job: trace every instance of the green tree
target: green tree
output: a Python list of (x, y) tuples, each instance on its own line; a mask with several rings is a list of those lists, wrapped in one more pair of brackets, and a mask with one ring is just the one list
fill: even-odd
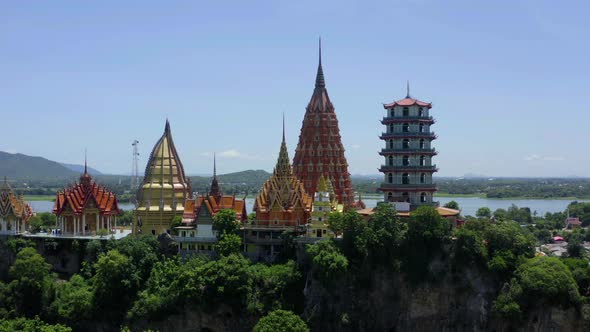
[(445, 209), (446, 208), (457, 210), (460, 210), (459, 204), (456, 201), (452, 200), (444, 205)]
[(585, 250), (583, 246), (584, 237), (583, 236), (580, 232), (572, 232), (567, 238), (567, 248), (568, 256), (571, 257), (578, 257), (576, 258), (582, 257), (583, 254)]
[(140, 277), (131, 259), (116, 250), (110, 250), (105, 254), (100, 256), (95, 266), (96, 273), (92, 280), (94, 292), (94, 309), (105, 317), (116, 318), (125, 313), (139, 286), (140, 281)]
[(30, 332), (70, 332), (73, 330), (66, 326), (60, 324), (52, 325), (46, 323), (42, 321), (37, 317), (34, 319), (19, 318), (11, 320), (0, 320), (0, 332), (13, 332), (17, 331)]
[(178, 235), (178, 230), (175, 228), (182, 225), (182, 216), (176, 216), (172, 219), (171, 228), (172, 232), (174, 235)]
[(24, 248), (17, 254), (15, 262), (8, 272), (12, 280), (9, 286), (17, 312), (23, 314), (28, 317), (32, 317), (40, 313), (46, 303), (44, 296), (44, 292), (52, 283), (50, 271), (52, 266), (46, 263), (43, 257), (37, 253), (35, 249), (31, 248)]
[(492, 214), (491, 210), (487, 207), (480, 207), (476, 212), (476, 216), (480, 218), (491, 218)]
[(290, 311), (280, 310), (276, 310), (271, 312), (266, 316), (260, 319), (253, 329), (253, 332), (274, 332), (278, 331), (287, 332), (306, 332), (310, 330), (307, 325), (301, 318)]
[(344, 214), (340, 212), (331, 212), (328, 216), (328, 228), (338, 236), (342, 234), (344, 230), (346, 224)]
[(316, 272), (322, 281), (326, 284), (342, 276), (347, 271), (348, 265), (348, 261), (346, 257), (342, 255), (336, 246), (335, 247), (332, 240), (325, 240), (312, 244), (308, 244), (306, 250), (307, 254), (311, 257), (312, 263)]
[(80, 320), (91, 318), (92, 308), (92, 297), (93, 295), (91, 286), (86, 281), (84, 278), (77, 274), (72, 276), (69, 281), (59, 285), (56, 292), (56, 299), (53, 305), (60, 318), (64, 318), (70, 322), (76, 323)]
[(228, 256), (232, 254), (240, 254), (242, 247), (242, 242), (241, 237), (235, 234), (227, 233), (223, 233), (220, 237), (215, 247), (215, 252), (221, 256)]
[(232, 209), (223, 209), (218, 212), (214, 217), (213, 227), (218, 233), (218, 239), (225, 233), (229, 233), (234, 234), (241, 228), (237, 219), (235, 211)]
[(483, 234), (468, 228), (469, 227), (462, 227), (455, 230), (454, 256), (457, 261), (462, 265), (468, 266), (474, 263), (479, 265), (484, 264), (487, 260), (487, 248), (484, 243)]

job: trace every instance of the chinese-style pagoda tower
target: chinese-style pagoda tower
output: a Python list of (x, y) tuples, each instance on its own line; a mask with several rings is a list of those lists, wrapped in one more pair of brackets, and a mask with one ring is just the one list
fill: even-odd
[(432, 164), (432, 157), (437, 154), (431, 143), (437, 136), (430, 130), (430, 126), (435, 122), (429, 112), (433, 105), (410, 97), (408, 82), (407, 96), (403, 99), (384, 105), (386, 114), (381, 122), (387, 129), (380, 137), (384, 142), (384, 146), (380, 153), (385, 158), (385, 164), (381, 166), (380, 170), (384, 175), (384, 181), (380, 187), (386, 202), (403, 202), (410, 203), (410, 210), (422, 205), (436, 205), (433, 201), (433, 195), (437, 189), (432, 180), (433, 173), (437, 171), (436, 165)]
[(168, 120), (166, 119), (165, 130), (162, 136), (155, 145), (151, 153), (146, 167), (144, 179), (138, 193), (138, 205), (135, 211), (136, 222), (134, 224), (134, 234), (141, 233), (150, 233), (156, 235), (171, 231), (171, 224), (174, 217), (183, 215), (185, 200), (191, 196), (191, 189), (189, 181), (185, 174), (183, 166), (173, 141)]
[(353, 206), (354, 200), (347, 160), (346, 160), (334, 107), (330, 100), (326, 87), (321, 60), (321, 42), (320, 40), (319, 55), (319, 61), (313, 94), (306, 110), (293, 162), (294, 173), (302, 182), (308, 194), (313, 197), (316, 193), (319, 180), (322, 175), (333, 184), (335, 193), (339, 202), (347, 207)]
[(312, 203), (312, 197), (308, 195), (301, 182), (293, 173), (289, 158), (285, 140), (284, 123), (283, 124), (283, 136), (279, 156), (275, 167), (273, 173), (264, 184), (256, 198), (253, 209), (256, 214), (256, 221), (258, 225), (275, 227), (278, 226), (295, 228), (308, 222), (310, 215)]

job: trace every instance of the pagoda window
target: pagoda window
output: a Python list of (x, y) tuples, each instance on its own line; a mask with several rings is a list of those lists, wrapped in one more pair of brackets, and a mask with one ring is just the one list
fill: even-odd
[(425, 149), (425, 141), (426, 140), (422, 139), (420, 141), (420, 149)]
[(420, 183), (423, 184), (426, 182), (426, 175), (425, 173), (421, 173), (420, 178)]
[(388, 141), (388, 145), (389, 149), (393, 149), (394, 147), (394, 141), (393, 139), (389, 139)]
[(323, 170), (322, 171), (322, 166), (320, 163), (317, 167), (317, 171), (322, 172)]
[(402, 184), (410, 184), (410, 178), (408, 173), (403, 173), (402, 176)]
[(426, 166), (426, 160), (425, 156), (420, 156), (420, 166)]
[(308, 171), (311, 172), (313, 171), (313, 164), (309, 164), (308, 167)]
[(409, 156), (403, 156), (402, 161), (402, 165), (404, 166), (408, 166), (410, 165)]
[(419, 132), (423, 133), (424, 131), (424, 126), (421, 122), (419, 125)]
[(394, 117), (395, 115), (394, 109), (392, 109), (394, 108), (390, 109), (390, 117)]
[(421, 117), (425, 114), (423, 114), (423, 109), (421, 106), (418, 111), (418, 116)]
[(319, 141), (319, 135), (315, 135), (314, 137), (314, 141)]
[(409, 125), (408, 123), (404, 123), (402, 126), (402, 131), (405, 132), (409, 132)]
[(422, 192), (420, 195), (420, 199), (421, 203), (426, 203), (426, 193)]
[(310, 156), (314, 156), (314, 150), (310, 150)]
[(403, 145), (403, 149), (409, 149), (410, 145), (410, 143), (409, 139), (404, 139), (402, 145)]
[(388, 183), (393, 183), (393, 175), (392, 173), (388, 173)]
[(393, 156), (389, 156), (388, 159), (388, 166), (393, 166), (394, 164), (394, 160)]
[(403, 191), (402, 196), (404, 202), (409, 202), (409, 196), (408, 192), (404, 192)]
[(392, 133), (394, 132), (394, 126), (395, 125), (391, 124), (389, 126), (389, 132)]
[(409, 109), (408, 107), (404, 107), (403, 110), (403, 116), (405, 117), (409, 116)]
[(394, 201), (393, 200), (393, 196), (392, 192), (388, 192), (387, 196), (387, 200), (390, 202)]

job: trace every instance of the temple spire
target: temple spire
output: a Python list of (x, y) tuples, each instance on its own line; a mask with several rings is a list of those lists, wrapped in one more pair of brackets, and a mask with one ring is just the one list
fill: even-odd
[(324, 88), (325, 86), (325, 82), (322, 65), (321, 58), (321, 37), (319, 40), (319, 61), (317, 73), (316, 78), (315, 88)]
[(410, 84), (408, 79), (407, 82), (407, 93), (406, 98), (411, 98), (410, 93)]
[(165, 131), (166, 134), (170, 133), (170, 124), (168, 118), (166, 118)]
[(84, 174), (88, 174), (87, 167), (87, 149), (85, 149), (85, 161), (84, 170)]
[(216, 154), (214, 151), (214, 164), (213, 175), (215, 179), (216, 176)]

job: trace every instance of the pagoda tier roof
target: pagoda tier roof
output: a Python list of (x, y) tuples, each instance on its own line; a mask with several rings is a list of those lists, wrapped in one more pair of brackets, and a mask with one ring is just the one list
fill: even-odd
[(383, 104), (384, 108), (391, 108), (397, 106), (420, 106), (429, 108), (433, 107), (431, 103), (424, 102), (407, 96), (408, 97), (392, 102), (393, 103)]
[(5, 177), (4, 181), (0, 187), (0, 217), (4, 218), (12, 215), (18, 218), (24, 219), (26, 221), (33, 215), (33, 211), (29, 204), (26, 203), (22, 194), (20, 197), (15, 194)]
[(117, 199), (115, 194), (92, 180), (91, 176), (86, 172), (80, 177), (81, 183), (77, 183), (57, 193), (53, 209), (53, 213), (58, 215), (62, 214), (65, 210), (70, 210), (76, 214), (83, 214), (86, 209), (90, 207), (99, 209), (99, 215), (118, 215), (120, 212)]
[(306, 192), (304, 187), (300, 180), (294, 175), (289, 158), (285, 140), (284, 123), (283, 124), (283, 138), (278, 159), (272, 175), (269, 178), (263, 185), (255, 200), (254, 209), (257, 213), (264, 213), (272, 211), (281, 212), (291, 212), (295, 210), (311, 211), (312, 197)]
[[(461, 211), (457, 210), (443, 207), (437, 207), (434, 209), (438, 212), (440, 216), (445, 217), (455, 217), (459, 215)], [(375, 210), (374, 208), (368, 208), (357, 211), (360, 214), (364, 216), (369, 217), (374, 214)], [(399, 212), (399, 210), (396, 214), (401, 217), (410, 217), (412, 212)]]
[(223, 195), (221, 194), (217, 196), (209, 195), (200, 195), (195, 198), (188, 199), (185, 201), (185, 205), (183, 217), (183, 223), (190, 223), (197, 222), (196, 219), (202, 209), (206, 208), (210, 215), (213, 216), (223, 209), (229, 209), (234, 210), (238, 221), (242, 222), (247, 220), (246, 204), (245, 199), (236, 199), (235, 195)]

